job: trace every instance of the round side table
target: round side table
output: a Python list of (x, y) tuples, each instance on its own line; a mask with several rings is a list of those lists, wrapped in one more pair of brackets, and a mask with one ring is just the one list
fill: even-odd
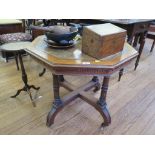
[(24, 87), (21, 89), (17, 90), (17, 93), (14, 95), (10, 97), (14, 98), (19, 95), (21, 91), (26, 91), (29, 95), (32, 102), (33, 106), (36, 106), (34, 102), (33, 101), (32, 96), (30, 90), (32, 88), (36, 90), (39, 90), (40, 88), (41, 87), (36, 87), (33, 85), (28, 85), (28, 81), (27, 76), (23, 62), (22, 57), (22, 53), (26, 47), (27, 48), (30, 44), (32, 42), (11, 42), (13, 43), (8, 43), (4, 44), (0, 47), (1, 49), (2, 50), (8, 52), (16, 53), (17, 55), (17, 59), (19, 58), (20, 65), (22, 74), (22, 79), (24, 83)]

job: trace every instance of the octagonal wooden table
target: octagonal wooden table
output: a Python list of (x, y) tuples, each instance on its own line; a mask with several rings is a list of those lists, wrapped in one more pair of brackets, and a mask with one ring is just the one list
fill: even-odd
[[(78, 97), (79, 97), (94, 107), (102, 116), (104, 120), (101, 126), (108, 126), (111, 122), (111, 118), (109, 112), (107, 108), (106, 97), (110, 77), (114, 72), (118, 71), (122, 68), (129, 64), (133, 59), (137, 57), (138, 53), (136, 50), (127, 43), (125, 43), (123, 51), (122, 51), (115, 55), (99, 60), (85, 54), (81, 50), (81, 41), (78, 42), (74, 47), (66, 49), (55, 49), (48, 46), (44, 40), (46, 36), (41, 36), (36, 38), (26, 50), (30, 54), (32, 58), (38, 62), (43, 65), (52, 72), (53, 78), (54, 101), (51, 109), (47, 117), (47, 126), (54, 124), (54, 119), (59, 111), (66, 105)], [(80, 87), (75, 86), (64, 79), (64, 75), (84, 76), (88, 76), (88, 75), (93, 77), (91, 81)], [(99, 99), (94, 98), (94, 97), (89, 95), (88, 90), (95, 88), (94, 91), (100, 90), (100, 84), (98, 79), (98, 75), (104, 77), (103, 82), (101, 88), (101, 94)], [(61, 85), (63, 87), (72, 92), (64, 97), (60, 97), (59, 89)]]

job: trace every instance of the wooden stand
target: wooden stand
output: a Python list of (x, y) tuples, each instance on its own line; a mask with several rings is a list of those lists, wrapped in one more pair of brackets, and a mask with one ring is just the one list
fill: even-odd
[(36, 87), (33, 85), (28, 85), (28, 83), (27, 74), (26, 74), (23, 62), (22, 57), (21, 55), (22, 51), (18, 51), (17, 54), (17, 55), (19, 58), (21, 68), (22, 74), (22, 79), (24, 83), (24, 87), (21, 89), (19, 89), (15, 95), (11, 96), (11, 98), (14, 98), (18, 96), (21, 92), (22, 91), (26, 91), (29, 95), (31, 100), (34, 107), (36, 106), (34, 102), (33, 101), (32, 96), (30, 90), (32, 88), (36, 90), (39, 90), (40, 88), (41, 87)]
[[(30, 48), (25, 49), (35, 61), (42, 65), (46, 68), (52, 73), (53, 77), (53, 87), (54, 99), (51, 110), (48, 114), (47, 119), (47, 123), (46, 121), (47, 126), (51, 126), (54, 122), (54, 120), (59, 111), (65, 106), (78, 97), (85, 101), (96, 109), (100, 113), (104, 120), (103, 126), (108, 126), (111, 122), (111, 118), (109, 112), (107, 108), (106, 97), (109, 81), (109, 77), (114, 73), (118, 71), (128, 65), (133, 60), (138, 56), (138, 52), (127, 43), (125, 43), (124, 48), (120, 55), (115, 55), (115, 58), (104, 59), (99, 61), (90, 56), (82, 54), (81, 47), (81, 43), (80, 41), (73, 47), (69, 49), (61, 49), (59, 53), (57, 49), (52, 48), (50, 49), (45, 46), (44, 38), (45, 37), (41, 36), (36, 38)], [(63, 75), (78, 76), (92, 76), (93, 78), (89, 82), (85, 84), (80, 87), (76, 87), (64, 79)], [(87, 92), (94, 87), (94, 91), (100, 90), (100, 85), (99, 80), (97, 76), (101, 76), (104, 77), (101, 89), (101, 94), (98, 99), (94, 98), (92, 94), (91, 95)], [(70, 91), (70, 93), (64, 97), (60, 97), (60, 90), (59, 92), (60, 87), (64, 87), (66, 89)]]
[[(51, 126), (54, 122), (54, 120), (59, 111), (63, 109), (64, 105), (65, 106), (75, 99), (79, 97), (95, 108), (102, 116), (104, 120), (104, 124), (103, 122), (102, 126), (108, 126), (111, 122), (111, 118), (108, 110), (106, 106), (106, 96), (108, 88), (109, 78), (110, 77), (104, 77), (104, 78), (101, 90), (101, 94), (99, 100), (95, 98), (94, 98), (87, 93), (87, 91), (93, 88), (95, 88), (94, 90), (95, 92), (99, 90), (100, 90), (100, 84), (98, 79), (95, 75), (91, 81), (81, 87), (77, 88), (73, 85), (65, 80), (63, 76), (64, 75), (57, 75), (53, 74), (53, 82), (54, 96), (54, 100), (53, 105), (47, 117), (47, 126)], [(60, 97), (59, 90), (60, 86), (64, 87), (65, 88), (70, 91), (72, 92), (62, 98)]]

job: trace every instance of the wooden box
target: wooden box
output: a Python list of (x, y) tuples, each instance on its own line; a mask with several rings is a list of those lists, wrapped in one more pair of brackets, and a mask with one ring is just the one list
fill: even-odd
[(105, 24), (101, 24), (88, 26), (84, 27), (82, 37), (82, 52), (95, 58), (100, 59), (117, 53), (123, 50), (126, 34), (126, 30), (125, 30), (114, 25), (109, 23)]

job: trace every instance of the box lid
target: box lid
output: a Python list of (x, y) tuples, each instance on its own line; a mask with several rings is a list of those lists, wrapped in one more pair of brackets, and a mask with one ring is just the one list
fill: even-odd
[(107, 36), (115, 34), (123, 33), (127, 31), (123, 29), (110, 23), (105, 23), (107, 24), (100, 24), (88, 26), (86, 26), (86, 28), (92, 31), (98, 35), (101, 36)]

